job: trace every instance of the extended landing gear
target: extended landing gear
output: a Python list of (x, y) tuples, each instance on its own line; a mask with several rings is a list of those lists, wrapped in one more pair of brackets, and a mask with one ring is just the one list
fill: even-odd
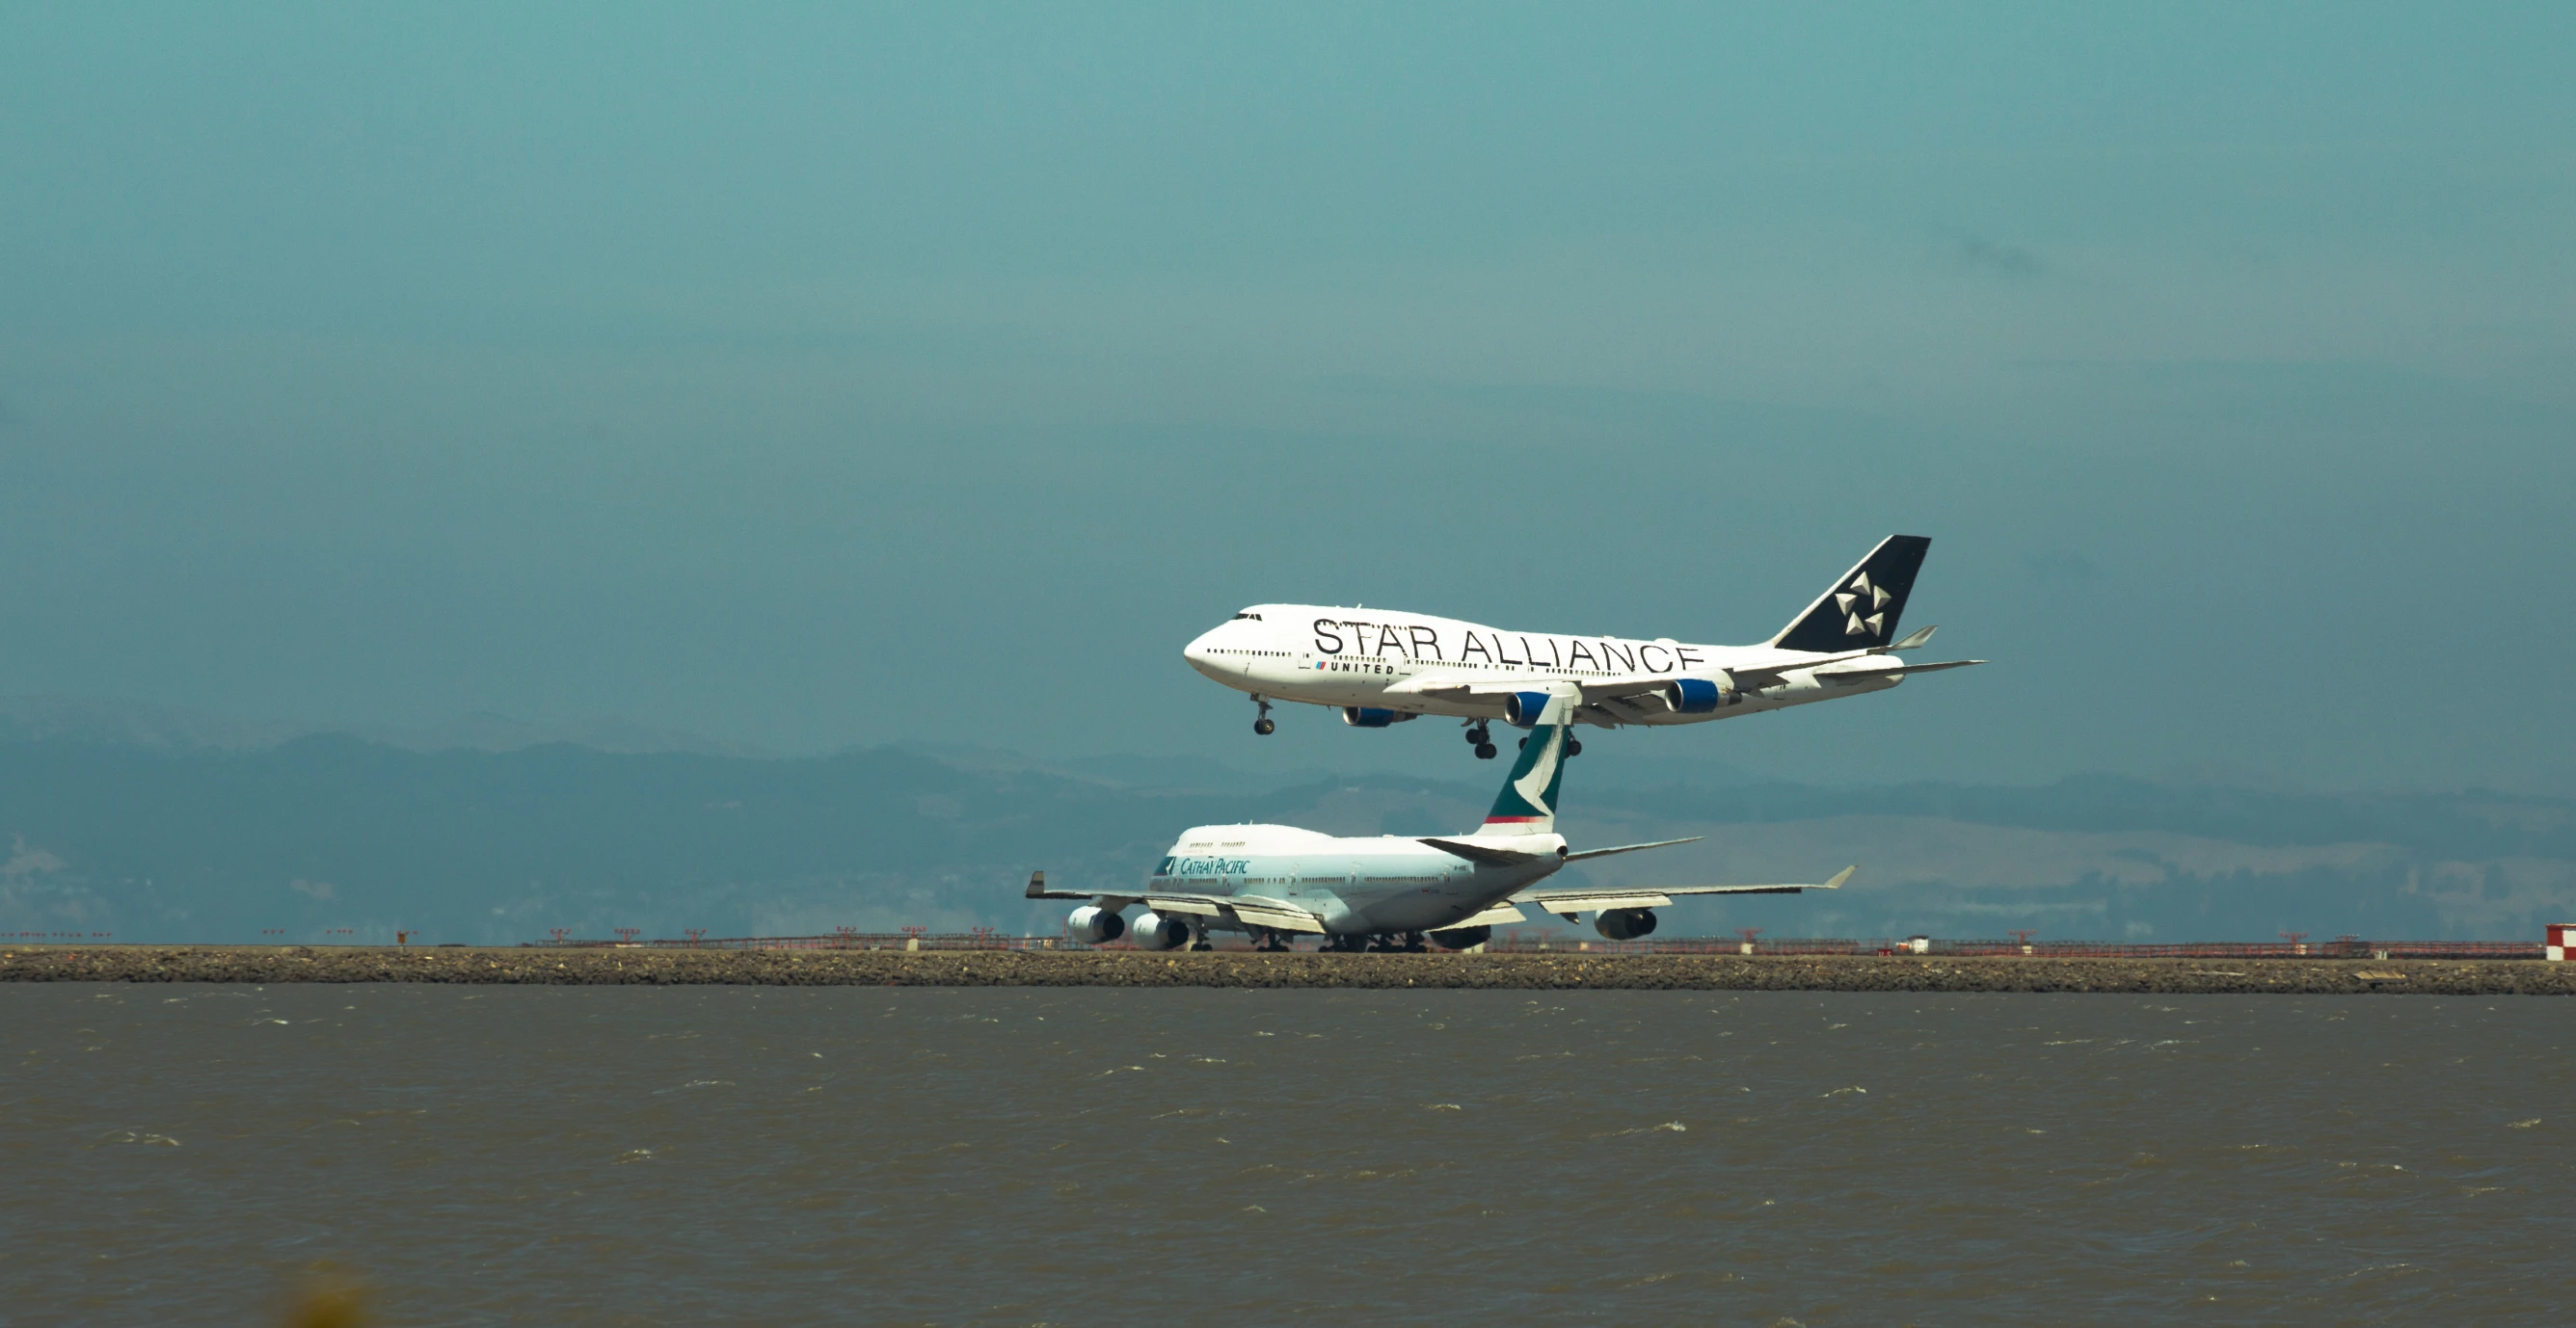
[(1346, 935), (1326, 937), (1319, 952), (1326, 953), (1424, 953), (1428, 949), (1423, 934), (1416, 932), (1367, 935)]
[(1484, 723), (1476, 722), (1465, 733), (1465, 739), (1473, 748), (1475, 756), (1481, 760), (1489, 760), (1495, 757), (1497, 750)]
[[(1568, 735), (1564, 751), (1565, 756), (1570, 757), (1581, 754), (1582, 748), (1580, 740)], [(1526, 748), (1527, 736), (1519, 740), (1518, 747)]]
[(1253, 726), (1253, 731), (1260, 736), (1268, 736), (1275, 732), (1276, 723), (1268, 716), (1272, 705), (1264, 698), (1255, 694), (1252, 699), (1259, 709), (1259, 715)]

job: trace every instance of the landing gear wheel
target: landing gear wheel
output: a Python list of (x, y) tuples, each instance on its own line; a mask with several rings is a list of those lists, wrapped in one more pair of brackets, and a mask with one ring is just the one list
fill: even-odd
[(1489, 742), (1477, 744), (1474, 750), (1475, 756), (1481, 760), (1492, 760), (1497, 754), (1497, 748)]
[(1565, 749), (1565, 754), (1570, 757), (1580, 754), (1583, 749), (1580, 741), (1569, 736)]
[(1259, 736), (1268, 736), (1275, 732), (1276, 722), (1264, 716), (1256, 720), (1253, 726), (1253, 731)]
[(1517, 741), (1516, 748), (1525, 749), (1528, 737), (1524, 736)]

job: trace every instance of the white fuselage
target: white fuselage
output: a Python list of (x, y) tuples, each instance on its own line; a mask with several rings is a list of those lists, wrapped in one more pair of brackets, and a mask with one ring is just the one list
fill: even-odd
[(1435, 931), (1454, 926), (1563, 868), (1564, 839), (1554, 834), (1474, 837), (1474, 844), (1532, 853), (1532, 861), (1503, 866), (1475, 864), (1412, 839), (1397, 837), (1338, 837), (1296, 827), (1262, 824), (1195, 826), (1177, 840), (1137, 895), (1178, 894), (1278, 899), (1318, 915), (1329, 935), (1359, 935)]
[[(1271, 604), (1254, 606), (1191, 642), (1183, 653), (1192, 667), (1229, 687), (1267, 698), (1335, 707), (1390, 710), (1400, 717), (1431, 714), (1487, 719), (1504, 717), (1503, 687), (1471, 696), (1407, 694), (1400, 685), (1426, 675), (1496, 684), (1706, 677), (1725, 671), (1831, 661), (1833, 656), (1758, 646), (1727, 646), (1615, 637), (1516, 632), (1421, 614), (1324, 606)], [(1791, 670), (1773, 686), (1743, 690), (1739, 700), (1705, 713), (1688, 713), (1655, 692), (1597, 700), (1583, 706), (1576, 718), (1596, 726), (1687, 724), (1760, 712), (1895, 687), (1903, 675), (1883, 670), (1859, 677)]]

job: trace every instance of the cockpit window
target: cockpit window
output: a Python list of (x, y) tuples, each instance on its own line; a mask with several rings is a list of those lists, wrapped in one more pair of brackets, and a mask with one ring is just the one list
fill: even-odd
[(1262, 621), (1262, 615), (1251, 612), (1239, 612), (1233, 616), (1234, 620), (1245, 620)]

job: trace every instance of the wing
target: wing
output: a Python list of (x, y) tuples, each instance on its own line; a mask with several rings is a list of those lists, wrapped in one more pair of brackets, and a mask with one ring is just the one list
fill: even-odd
[(1508, 682), (1499, 682), (1484, 676), (1430, 669), (1383, 689), (1386, 696), (1430, 696), (1455, 701), (1492, 698), (1542, 689), (1559, 684), (1577, 687), (1584, 703), (1641, 695), (1662, 689), (1669, 681), (1667, 677), (1648, 675), (1610, 679), (1564, 676), (1546, 673), (1520, 675)]
[(1276, 930), (1321, 933), (1325, 930), (1319, 916), (1300, 906), (1270, 897), (1148, 893), (1140, 895), (1052, 890), (1046, 887), (1043, 870), (1033, 873), (1025, 897), (1032, 899), (1093, 900), (1103, 905), (1121, 908), (1140, 900), (1158, 912), (1195, 914), (1248, 926)]
[(1151, 908), (1160, 913), (1189, 914), (1211, 917), (1249, 927), (1322, 934), (1325, 930), (1320, 916), (1298, 905), (1271, 897), (1149, 893), (1141, 898)]
[(1516, 692), (1530, 691), (1556, 680), (1544, 675), (1525, 675), (1511, 682), (1497, 682), (1488, 677), (1454, 670), (1428, 669), (1383, 689), (1383, 696), (1423, 695), (1456, 700), (1482, 696), (1499, 697)]
[[(1820, 681), (1858, 681), (1871, 678), (1935, 672), (1984, 664), (1986, 660), (1959, 660), (1917, 665), (1884, 658), (1899, 650), (1917, 647), (1929, 639), (1933, 628), (1925, 628), (1892, 645), (1755, 664), (1729, 665), (1722, 669), (1739, 691), (1756, 692), (1782, 685), (1791, 674), (1812, 671)], [(1524, 675), (1506, 683), (1467, 673), (1433, 669), (1385, 688), (1388, 696), (1416, 695), (1458, 701), (1506, 695), (1557, 682), (1577, 687), (1585, 704), (1638, 697), (1664, 690), (1676, 675), (1636, 675), (1620, 678), (1560, 677), (1544, 674)]]
[(1795, 893), (1812, 889), (1839, 889), (1856, 873), (1856, 866), (1848, 867), (1824, 883), (1738, 885), (1699, 885), (1638, 887), (1606, 889), (1552, 889), (1536, 887), (1513, 894), (1507, 902), (1513, 904), (1527, 904), (1570, 917), (1579, 912), (1671, 906), (1674, 897), (1722, 894)]

